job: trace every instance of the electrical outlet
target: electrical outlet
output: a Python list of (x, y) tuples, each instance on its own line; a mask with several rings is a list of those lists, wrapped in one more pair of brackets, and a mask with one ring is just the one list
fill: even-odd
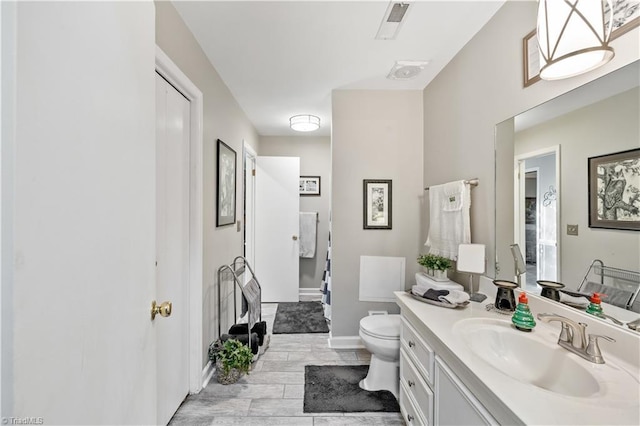
[(578, 236), (578, 226), (577, 224), (575, 225), (567, 225), (567, 235)]

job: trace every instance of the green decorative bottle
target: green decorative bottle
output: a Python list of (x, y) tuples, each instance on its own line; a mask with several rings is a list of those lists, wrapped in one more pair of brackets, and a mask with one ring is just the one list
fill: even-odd
[(536, 325), (534, 318), (529, 308), (528, 303), (528, 299), (525, 292), (523, 292), (519, 295), (518, 304), (514, 313), (512, 316), (512, 322), (517, 329), (521, 331), (530, 332)]
[(589, 314), (600, 317), (603, 317), (603, 310), (601, 306), (601, 295), (598, 293), (593, 293), (592, 297), (590, 299), (590, 303), (586, 311)]

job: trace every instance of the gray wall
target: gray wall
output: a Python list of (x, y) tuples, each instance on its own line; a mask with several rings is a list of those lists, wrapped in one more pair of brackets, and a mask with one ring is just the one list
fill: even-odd
[[(575, 288), (580, 284), (589, 266), (594, 259), (602, 259), (606, 265), (633, 270), (640, 270), (640, 233), (636, 232), (593, 228), (588, 227), (588, 207), (587, 158), (640, 147), (640, 126), (638, 118), (640, 114), (640, 89), (635, 88), (589, 106), (585, 107), (516, 134), (515, 154), (533, 151), (553, 145), (560, 145), (560, 219), (561, 279), (568, 287)], [(579, 224), (579, 236), (567, 236), (566, 231), (566, 224)]]
[(300, 279), (299, 287), (320, 289), (326, 259), (329, 230), (329, 217), (331, 194), (331, 137), (299, 136), (260, 136), (260, 150), (259, 155), (270, 156), (291, 156), (300, 158), (300, 176), (321, 176), (321, 196), (300, 196), (300, 211), (313, 212), (319, 212), (319, 219), (317, 233), (316, 255), (312, 258), (300, 258), (300, 267), (299, 271)]
[[(406, 257), (406, 287), (410, 286), (418, 269), (415, 259), (424, 242), (417, 231), (418, 225), (421, 221), (420, 208), (424, 194), (421, 178), (423, 141), (422, 124), (422, 91), (373, 91), (339, 90), (332, 93), (332, 215), (332, 336), (354, 336), (358, 334), (359, 320), (368, 314), (368, 309), (385, 309), (391, 313), (399, 311), (394, 303), (359, 302), (359, 263), (360, 255)], [(392, 179), (392, 230), (363, 230), (363, 179)]]
[[(463, 178), (479, 177), (480, 185), (472, 191), (471, 219), (472, 223), (472, 242), (487, 244), (487, 274), (493, 277), (494, 235), (495, 231), (494, 186), (494, 145), (495, 125), (534, 106), (546, 101), (631, 62), (640, 56), (638, 27), (610, 43), (616, 51), (616, 57), (608, 64), (587, 74), (564, 80), (550, 82), (542, 81), (524, 89), (522, 78), (522, 38), (536, 26), (536, 2), (520, 2), (508, 1), (485, 26), (458, 54), (424, 90), (424, 182), (425, 186)], [(426, 239), (428, 221), (421, 221), (420, 235)], [(510, 255), (504, 268), (512, 268)], [(513, 203), (507, 203), (502, 208), (512, 209)], [(425, 208), (424, 216), (429, 215)]]
[[(203, 93), (204, 99), (204, 207), (204, 233), (203, 310), (203, 359), (205, 364), (208, 360), (206, 353), (208, 346), (217, 337), (218, 321), (216, 294), (217, 270), (221, 265), (231, 262), (234, 257), (243, 254), (242, 233), (237, 231), (236, 226), (216, 227), (216, 142), (219, 138), (236, 151), (237, 180), (236, 185), (236, 220), (242, 220), (242, 163), (243, 141), (247, 142), (256, 152), (260, 149), (257, 133), (216, 71), (213, 67), (171, 3), (162, 1), (155, 2), (156, 12), (156, 43)], [(232, 314), (229, 309), (223, 315)]]

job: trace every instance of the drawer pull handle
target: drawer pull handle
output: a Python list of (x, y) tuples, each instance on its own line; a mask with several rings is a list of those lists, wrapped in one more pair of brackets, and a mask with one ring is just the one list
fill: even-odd
[(408, 422), (412, 422), (414, 420), (414, 416), (413, 416), (409, 414), (408, 413), (407, 418)]
[(414, 382), (410, 380), (408, 380), (408, 386), (411, 387), (415, 385), (415, 382)]
[(415, 343), (412, 341), (408, 341), (408, 346), (411, 348), (415, 346)]

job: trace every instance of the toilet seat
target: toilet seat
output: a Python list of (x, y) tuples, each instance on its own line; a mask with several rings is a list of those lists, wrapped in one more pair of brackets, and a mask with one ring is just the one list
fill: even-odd
[(360, 331), (365, 334), (374, 338), (388, 340), (399, 340), (400, 336), (400, 315), (371, 315), (361, 319), (360, 324)]

